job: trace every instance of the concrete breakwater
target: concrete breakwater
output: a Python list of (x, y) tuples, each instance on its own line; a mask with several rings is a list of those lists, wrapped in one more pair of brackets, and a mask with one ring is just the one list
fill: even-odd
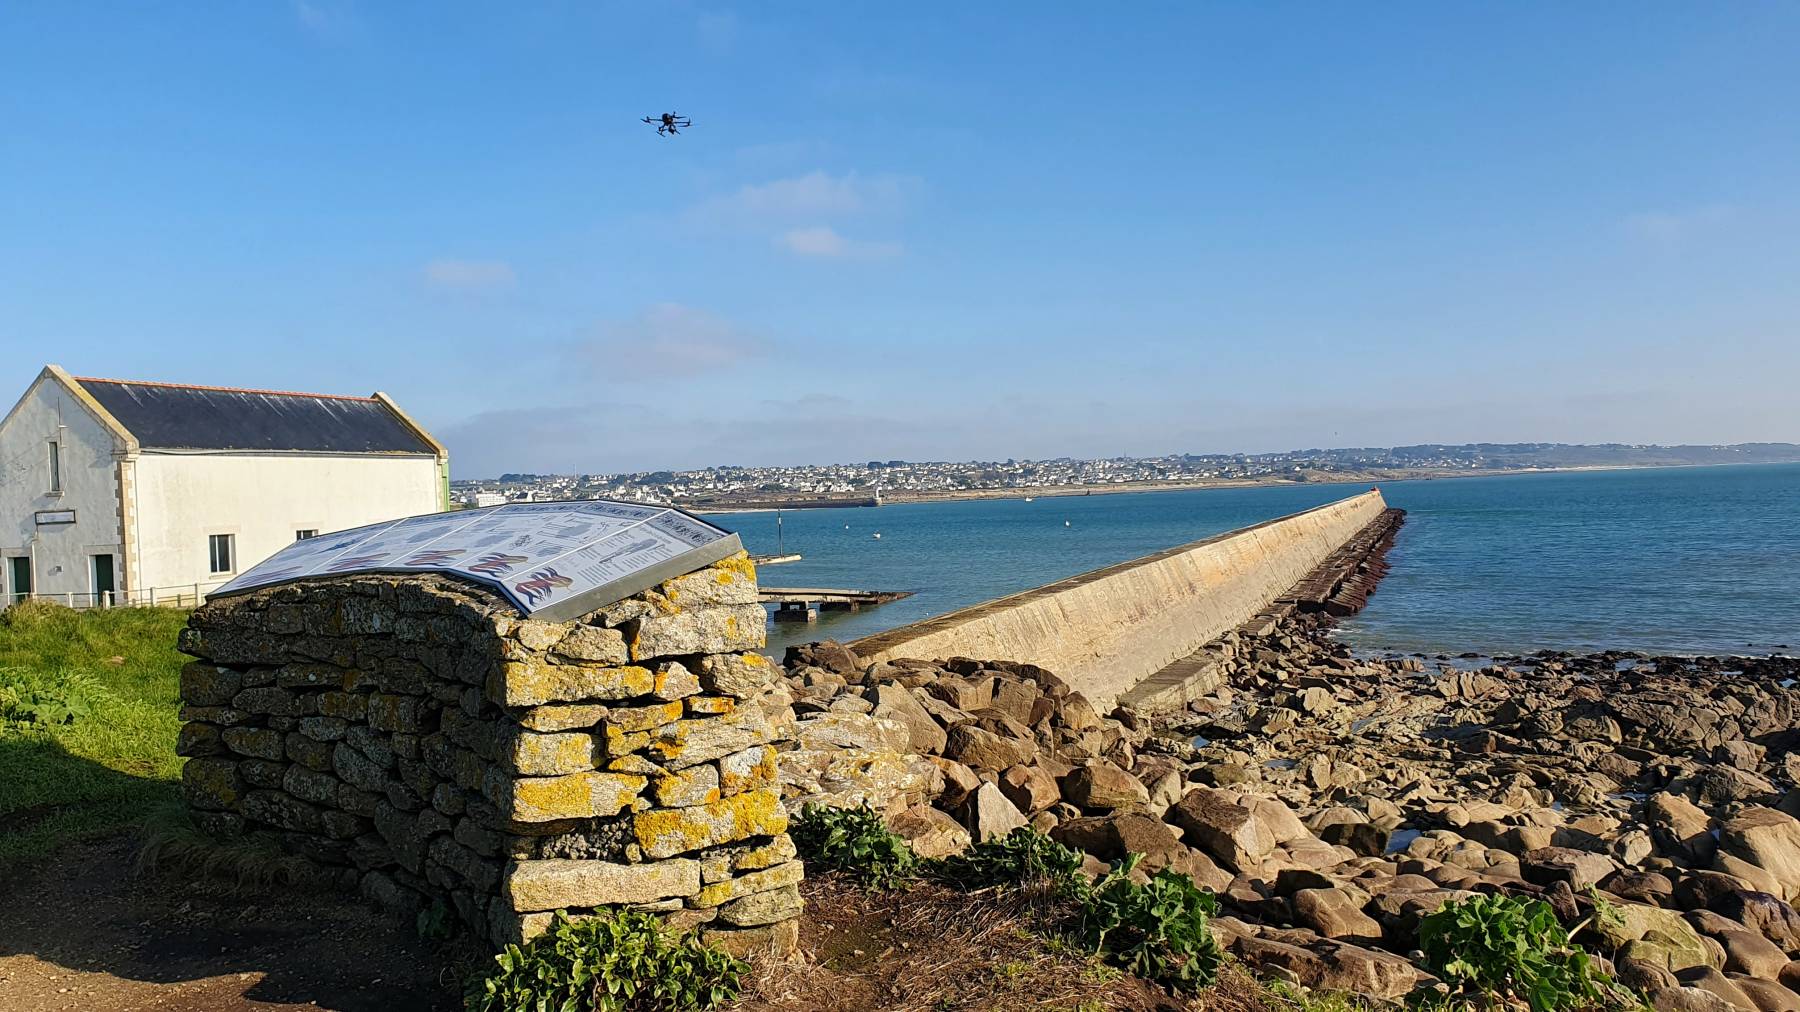
[(902, 657), (1004, 657), (1058, 671), (1069, 684), (1099, 704), (1106, 705), (1139, 682), (1256, 615), (1300, 581), (1380, 515), (1386, 503), (1374, 490), (1297, 514), (1208, 538), (869, 637), (851, 645), (859, 656), (873, 662)]
[(1232, 664), (1291, 615), (1303, 615), (1341, 618), (1360, 611), (1389, 567), (1384, 558), (1404, 520), (1405, 510), (1387, 508), (1330, 554), (1317, 567), (1264, 608), (1236, 628), (1147, 677), (1117, 698), (1120, 704), (1141, 712), (1156, 713), (1177, 710), (1224, 685)]

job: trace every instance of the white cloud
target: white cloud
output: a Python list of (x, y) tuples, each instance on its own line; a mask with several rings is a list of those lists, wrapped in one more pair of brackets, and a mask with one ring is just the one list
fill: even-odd
[(512, 288), (516, 281), (516, 275), (512, 267), (503, 261), (486, 260), (437, 259), (426, 264), (422, 272), (425, 281), (434, 287), (469, 292), (490, 292)]
[(612, 375), (634, 370), (642, 374), (666, 376), (690, 375), (725, 368), (761, 353), (764, 342), (716, 314), (675, 303), (659, 303), (628, 319), (604, 323), (597, 327), (595, 335), (581, 345), (583, 354), (602, 374)]
[(1680, 245), (1697, 234), (1730, 221), (1736, 214), (1736, 208), (1728, 204), (1713, 204), (1680, 211), (1649, 211), (1629, 215), (1624, 220), (1624, 227), (1633, 234), (1663, 248), (1672, 248)]
[(357, 40), (361, 35), (361, 24), (346, 0), (292, 0), (294, 15), (302, 28), (321, 42), (332, 43), (343, 43)]
[(901, 247), (897, 242), (863, 242), (848, 239), (829, 226), (814, 226), (790, 230), (777, 236), (775, 242), (797, 256), (824, 258), (878, 259), (900, 255)]
[(704, 224), (744, 224), (794, 222), (801, 219), (881, 213), (899, 211), (917, 185), (916, 179), (894, 175), (864, 176), (854, 172), (836, 176), (817, 170), (806, 174), (758, 184), (746, 184), (733, 193), (705, 200), (690, 211), (690, 217)]

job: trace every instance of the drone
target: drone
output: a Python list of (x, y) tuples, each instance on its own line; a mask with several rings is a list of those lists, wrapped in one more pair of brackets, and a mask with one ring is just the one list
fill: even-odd
[(643, 123), (657, 125), (657, 133), (664, 136), (677, 135), (682, 128), (687, 128), (692, 125), (691, 119), (676, 113), (671, 112), (662, 114), (658, 117), (647, 116), (642, 119)]

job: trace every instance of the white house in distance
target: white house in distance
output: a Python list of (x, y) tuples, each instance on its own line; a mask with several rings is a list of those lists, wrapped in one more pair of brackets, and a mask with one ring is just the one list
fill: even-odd
[(448, 508), (448, 457), (444, 448), (384, 394), (354, 397), (74, 377), (53, 364), (45, 368), (0, 425), (0, 576), (8, 604), (32, 595), (78, 604), (192, 601), (298, 538)]

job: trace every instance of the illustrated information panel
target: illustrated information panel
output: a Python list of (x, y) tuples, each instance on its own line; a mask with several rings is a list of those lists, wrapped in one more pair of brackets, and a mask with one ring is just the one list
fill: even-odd
[(303, 578), (363, 572), (447, 572), (493, 586), (526, 613), (600, 608), (662, 580), (724, 557), (739, 549), (738, 537), (678, 509), (601, 500), (545, 503), (525, 503), (408, 518), (297, 541), (213, 592), (221, 596)]

